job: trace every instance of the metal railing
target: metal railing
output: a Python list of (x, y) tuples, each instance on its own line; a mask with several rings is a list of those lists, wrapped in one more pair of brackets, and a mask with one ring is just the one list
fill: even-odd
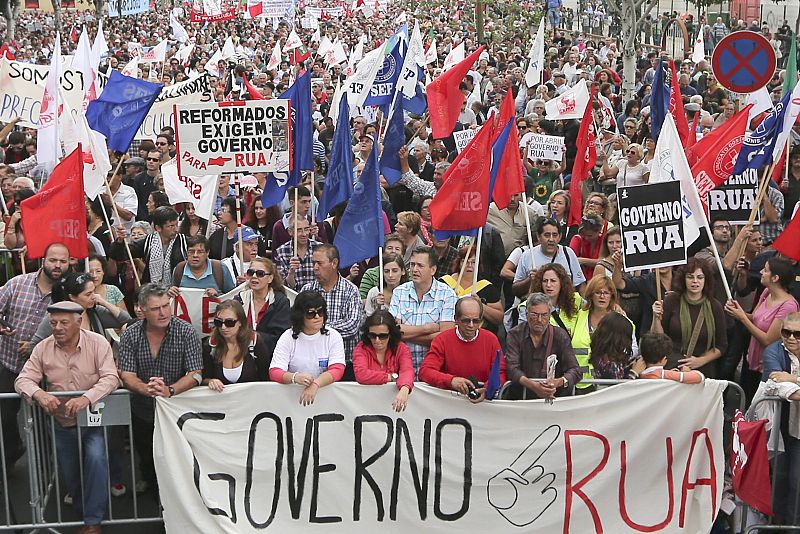
[[(0, 464), (2, 480), (2, 508), (5, 516), (0, 521), (0, 531), (27, 529), (41, 529), (55, 533), (57, 528), (84, 526), (83, 517), (79, 517), (64, 500), (67, 492), (61, 469), (55, 418), (46, 413), (37, 403), (21, 403), (22, 436), (27, 452), (19, 461), (25, 460), (27, 480), (21, 480), (22, 470), (7, 464), (1, 412), (0, 417)], [(76, 428), (78, 472), (80, 476), (80, 495), (85, 496), (84, 437), (89, 432), (102, 432), (103, 459), (106, 476), (104, 481), (108, 499), (104, 511), (102, 525), (163, 522), (157, 499), (144, 499), (137, 494), (137, 477), (130, 407), (130, 391), (118, 390), (97, 404), (92, 411), (88, 408), (78, 414)], [(0, 403), (20, 401), (20, 396), (13, 393), (0, 394)], [(122, 484), (126, 486), (125, 494), (113, 497), (111, 484)], [(57, 397), (78, 397), (84, 392), (48, 392)], [(69, 495), (73, 499), (82, 498), (76, 495)], [(126, 441), (130, 447), (126, 453)]]

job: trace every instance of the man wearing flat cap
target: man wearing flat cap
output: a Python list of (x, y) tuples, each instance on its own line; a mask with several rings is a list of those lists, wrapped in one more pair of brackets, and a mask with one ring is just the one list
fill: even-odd
[[(64, 484), (72, 497), (76, 511), (83, 516), (84, 526), (79, 532), (95, 534), (101, 532), (101, 525), (108, 499), (108, 468), (102, 427), (82, 428), (80, 434), (76, 426), (76, 415), (90, 405), (94, 406), (119, 387), (119, 379), (110, 344), (103, 336), (81, 328), (82, 306), (70, 301), (63, 301), (48, 306), (52, 334), (36, 346), (15, 382), (15, 389), (23, 398), (39, 404), (43, 410), (56, 419), (54, 426), (58, 460), (63, 476)], [(79, 397), (54, 396), (48, 392), (83, 391)], [(81, 478), (78, 439), (80, 435), (83, 454), (83, 473)], [(44, 379), (47, 385), (47, 391), (39, 386)]]

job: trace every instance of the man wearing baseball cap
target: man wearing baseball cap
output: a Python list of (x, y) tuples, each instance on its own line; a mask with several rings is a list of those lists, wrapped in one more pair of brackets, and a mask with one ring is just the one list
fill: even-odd
[[(236, 282), (237, 285), (246, 282), (245, 274), (250, 265), (251, 260), (258, 255), (259, 236), (250, 226), (244, 226), (234, 234), (234, 254), (222, 260), (222, 265)], [(240, 245), (239, 232), (241, 232), (241, 239), (243, 263), (240, 261), (239, 250)]]

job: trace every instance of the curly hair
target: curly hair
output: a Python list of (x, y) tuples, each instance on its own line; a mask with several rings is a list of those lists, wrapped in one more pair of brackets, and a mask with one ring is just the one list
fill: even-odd
[(615, 363), (628, 364), (632, 355), (632, 340), (633, 328), (629, 320), (621, 314), (611, 311), (602, 318), (591, 336), (590, 349), (590, 363), (595, 364), (605, 358)]
[(323, 320), (323, 326), (320, 332), (325, 335), (329, 334), (325, 326), (328, 317), (327, 308), (327, 303), (321, 294), (316, 291), (306, 290), (300, 292), (296, 297), (290, 313), (290, 326), (293, 332), (292, 337), (297, 340), (299, 335), (303, 330), (305, 314), (310, 308), (317, 308), (321, 309)]
[(532, 280), (531, 287), (531, 293), (537, 292), (544, 293), (542, 283), (543, 275), (550, 271), (554, 272), (558, 278), (561, 286), (555, 305), (569, 317), (574, 317), (578, 312), (574, 297), (575, 289), (572, 281), (566, 270), (562, 265), (555, 263), (550, 263), (543, 266), (536, 271)]
[(681, 294), (686, 294), (686, 283), (685, 279), (686, 275), (693, 273), (697, 268), (701, 270), (705, 278), (704, 286), (702, 292), (703, 296), (707, 298), (713, 298), (714, 294), (714, 276), (707, 262), (699, 260), (694, 257), (690, 257), (685, 265), (678, 268), (672, 279), (672, 289)]

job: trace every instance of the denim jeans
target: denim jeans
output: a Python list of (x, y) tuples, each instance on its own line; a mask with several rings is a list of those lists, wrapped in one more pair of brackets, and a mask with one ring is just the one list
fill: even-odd
[[(800, 440), (784, 434), (785, 444), (785, 452), (778, 455), (776, 466), (777, 475), (773, 492), (773, 507), (777, 516), (783, 518), (785, 524), (796, 524), (800, 519), (800, 511), (796, 505), (800, 505), (796, 500), (797, 493), (800, 489)], [(789, 404), (784, 402), (782, 417), (788, 417)]]
[(99, 427), (81, 429), (83, 461), (83, 491), (82, 491), (77, 427), (63, 427), (56, 422), (54, 426), (58, 461), (63, 477), (63, 483), (73, 498), (73, 505), (78, 514), (82, 514), (85, 524), (90, 525), (99, 524), (103, 519), (108, 502), (109, 482), (103, 429)]

